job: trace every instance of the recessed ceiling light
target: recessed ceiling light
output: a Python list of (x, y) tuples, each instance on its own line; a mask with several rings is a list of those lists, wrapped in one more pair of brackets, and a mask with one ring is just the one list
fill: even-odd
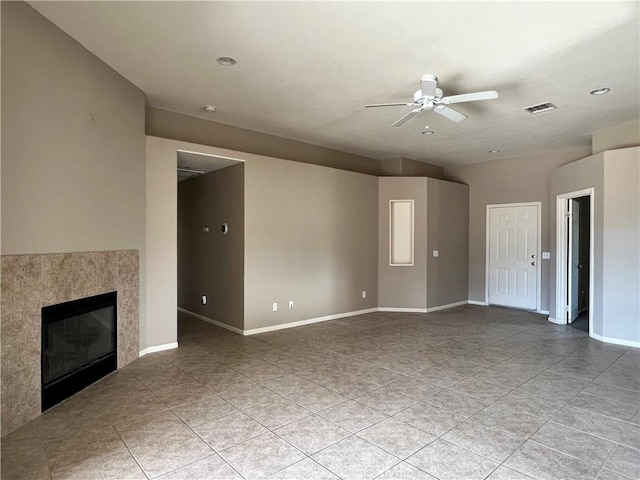
[(422, 131), (421, 134), (424, 135), (431, 135), (435, 133), (436, 132), (428, 130), (426, 131)]
[(610, 90), (610, 88), (606, 87), (601, 87), (603, 88), (598, 88), (593, 90), (588, 93), (591, 95), (600, 95), (608, 93)]
[(496, 154), (494, 153), (499, 153), (500, 151), (501, 150), (494, 149), (492, 150), (490, 150), (489, 153)]
[(213, 113), (217, 110), (215, 106), (212, 106), (211, 105), (203, 107), (204, 110), (208, 112)]
[(234, 58), (230, 57), (223, 56), (216, 59), (217, 63), (224, 66), (234, 66), (237, 62)]

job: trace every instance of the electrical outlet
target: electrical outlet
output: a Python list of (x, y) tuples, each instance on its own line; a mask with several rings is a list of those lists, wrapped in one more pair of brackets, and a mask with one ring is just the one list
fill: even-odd
[(276, 302), (274, 302), (272, 306), (273, 311), (276, 312), (278, 309), (278, 303)]
[(366, 291), (362, 291), (362, 296), (363, 300), (365, 297), (366, 299), (367, 293)]
[(207, 303), (207, 297), (206, 295), (202, 295), (202, 301), (203, 305), (206, 305)]
[(294, 303), (291, 299), (288, 303), (288, 309), (290, 310), (294, 308)]
[(551, 255), (550, 252), (542, 252), (542, 259), (550, 259)]
[(439, 250), (433, 250), (433, 257), (439, 257)]

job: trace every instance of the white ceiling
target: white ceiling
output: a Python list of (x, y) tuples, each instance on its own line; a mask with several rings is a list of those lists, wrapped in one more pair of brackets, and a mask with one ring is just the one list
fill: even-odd
[[(593, 131), (640, 118), (640, 43), (638, 2), (165, 2), (30, 2), (35, 8), (146, 93), (149, 105), (236, 126), (379, 159), (402, 157), (443, 165), (476, 162), (590, 144)], [(446, 95), (496, 89), (500, 99), (455, 106), (470, 118), (459, 125), (430, 112), (424, 112), (400, 128), (389, 126), (408, 111), (409, 107), (365, 109), (364, 104), (409, 101), (423, 74), (435, 73)], [(532, 116), (521, 109), (548, 100), (559, 110)], [(238, 65), (224, 68), (214, 61), (221, 56), (235, 57)], [(589, 96), (589, 90), (605, 86), (612, 89), (606, 96)], [(436, 133), (432, 136), (420, 135), (426, 124)], [(205, 113), (203, 105), (216, 105), (217, 113)]]

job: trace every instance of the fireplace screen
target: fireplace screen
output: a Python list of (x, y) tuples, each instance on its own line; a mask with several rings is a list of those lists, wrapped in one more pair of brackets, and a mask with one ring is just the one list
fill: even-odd
[(42, 411), (49, 408), (113, 371), (117, 368), (116, 327), (117, 295), (115, 291), (105, 294), (42, 308)]

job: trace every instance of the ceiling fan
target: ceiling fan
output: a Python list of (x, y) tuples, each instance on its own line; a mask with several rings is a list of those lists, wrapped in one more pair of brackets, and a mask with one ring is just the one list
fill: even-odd
[(492, 99), (498, 98), (498, 93), (495, 91), (487, 91), (443, 97), (443, 90), (437, 87), (437, 77), (432, 74), (426, 74), (421, 77), (421, 88), (414, 93), (412, 102), (373, 104), (366, 105), (365, 108), (376, 107), (401, 106), (411, 106), (415, 108), (394, 123), (391, 127), (397, 127), (402, 125), (421, 112), (427, 110), (432, 110), (448, 119), (458, 123), (463, 121), (469, 117), (449, 107), (447, 105), (458, 103)]

